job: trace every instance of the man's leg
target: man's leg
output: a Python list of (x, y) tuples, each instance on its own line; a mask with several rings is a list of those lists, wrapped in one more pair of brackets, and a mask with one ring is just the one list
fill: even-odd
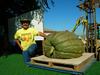
[(26, 63), (30, 62), (30, 57), (28, 51), (23, 51), (22, 53), (25, 64), (29, 65)]
[(29, 54), (32, 56), (36, 55), (37, 44), (32, 44), (28, 49)]

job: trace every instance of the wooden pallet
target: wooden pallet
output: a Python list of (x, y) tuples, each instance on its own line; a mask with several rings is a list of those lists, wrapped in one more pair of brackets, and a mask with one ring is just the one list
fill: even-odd
[(89, 61), (90, 63), (93, 58), (94, 60), (94, 53), (84, 53), (81, 57), (70, 59), (59, 59), (49, 58), (43, 55), (31, 58), (31, 63), (34, 64), (41, 66), (44, 66), (54, 68), (68, 70), (73, 70), (78, 71), (82, 69)]

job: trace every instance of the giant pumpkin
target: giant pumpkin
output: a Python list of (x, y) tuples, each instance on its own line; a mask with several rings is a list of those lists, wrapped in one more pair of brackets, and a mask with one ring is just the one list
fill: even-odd
[(80, 39), (78, 39), (78, 38), (74, 33), (67, 31), (60, 31), (62, 32), (58, 32), (52, 33), (47, 36), (45, 41), (44, 42), (43, 54), (48, 57), (50, 58), (54, 58), (65, 59), (76, 58), (82, 56), (82, 55), (84, 51), (84, 45)]

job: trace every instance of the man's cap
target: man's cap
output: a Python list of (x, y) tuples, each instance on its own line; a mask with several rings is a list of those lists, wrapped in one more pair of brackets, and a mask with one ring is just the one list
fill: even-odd
[(19, 21), (22, 23), (30, 23), (30, 20), (28, 19), (23, 19)]

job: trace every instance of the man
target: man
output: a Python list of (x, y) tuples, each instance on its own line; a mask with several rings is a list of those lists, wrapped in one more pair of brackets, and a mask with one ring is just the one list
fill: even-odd
[(28, 62), (30, 62), (30, 56), (35, 54), (37, 46), (36, 41), (35, 43), (34, 37), (38, 35), (45, 37), (45, 34), (41, 32), (39, 32), (35, 29), (34, 28), (29, 26), (30, 24), (30, 20), (26, 19), (24, 19), (20, 21), (22, 25), (22, 28), (16, 31), (15, 35), (14, 36), (16, 42), (21, 49), (22, 50), (22, 54), (24, 59), (24, 61), (27, 65)]

